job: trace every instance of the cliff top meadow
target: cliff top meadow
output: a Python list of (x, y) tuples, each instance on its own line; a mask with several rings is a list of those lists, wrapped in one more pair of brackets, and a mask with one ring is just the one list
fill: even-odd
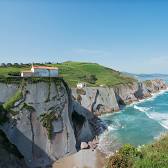
[[(127, 84), (131, 83), (135, 81), (136, 80), (120, 72), (103, 66), (96, 63), (73, 62), (72, 62), (68, 62), (53, 64), (43, 64), (47, 66), (58, 67), (59, 69), (60, 74), (71, 87), (75, 87), (78, 82), (83, 82), (87, 83), (88, 86), (101, 86), (99, 85), (108, 86), (114, 86), (120, 84)], [(20, 76), (20, 72), (24, 70), (30, 70), (31, 66), (30, 64), (18, 65), (20, 64), (13, 64), (15, 65), (1, 66), (0, 69), (0, 77)], [(37, 64), (37, 65), (41, 65), (41, 64)]]

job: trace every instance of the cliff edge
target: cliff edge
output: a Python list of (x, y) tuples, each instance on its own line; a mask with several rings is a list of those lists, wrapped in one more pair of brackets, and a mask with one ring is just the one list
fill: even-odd
[(49, 166), (56, 160), (66, 155), (76, 152), (80, 145), (81, 141), (88, 141), (92, 139), (96, 134), (95, 127), (89, 123), (92, 120), (98, 121), (92, 113), (88, 112), (88, 110), (82, 107), (71, 99), (71, 92), (67, 85), (62, 78), (48, 78), (43, 79), (31, 78), (10, 78), (0, 82), (0, 97), (1, 109), (0, 107), (1, 129), (6, 135), (10, 142), (16, 146), (19, 151), (24, 157), (26, 163), (28, 167), (45, 167)]
[(152, 96), (153, 93), (157, 93), (161, 90), (163, 90), (167, 89), (167, 84), (162, 80), (157, 79), (155, 80), (149, 80), (141, 82), (134, 82), (127, 84), (121, 84), (111, 87), (85, 87), (81, 89), (76, 88), (72, 88), (72, 93), (75, 100), (82, 106), (90, 111), (94, 114), (96, 115), (100, 115), (105, 113), (109, 113), (121, 110), (121, 109), (127, 105), (132, 103), (133, 102), (141, 100)]

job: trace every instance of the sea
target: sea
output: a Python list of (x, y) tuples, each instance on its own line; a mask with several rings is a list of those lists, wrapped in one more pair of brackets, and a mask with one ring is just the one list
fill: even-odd
[[(153, 142), (154, 140), (159, 138), (162, 134), (165, 134), (168, 130), (168, 90), (164, 91), (159, 92), (161, 93), (154, 94), (151, 98), (143, 100), (139, 102), (134, 103), (126, 107), (122, 110), (118, 112), (101, 116), (102, 121), (107, 125), (108, 129), (108, 130), (103, 133), (100, 137), (100, 148), (103, 152), (107, 153), (111, 153), (113, 151), (117, 150), (123, 144), (131, 144), (135, 146), (139, 146)], [(155, 79), (155, 76), (143, 75), (145, 76), (141, 76), (137, 79), (142, 80)], [(168, 83), (168, 76), (161, 76), (160, 78), (164, 80)], [(157, 78), (159, 78), (158, 75)]]

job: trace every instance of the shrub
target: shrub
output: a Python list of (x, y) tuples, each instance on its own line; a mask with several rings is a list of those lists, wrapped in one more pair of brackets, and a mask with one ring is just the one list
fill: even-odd
[(43, 128), (44, 126), (47, 130), (48, 134), (48, 139), (51, 140), (52, 138), (53, 127), (52, 124), (53, 121), (58, 119), (58, 117), (59, 117), (57, 113), (53, 112), (49, 112), (51, 113), (44, 113), (40, 115), (40, 122), (42, 122)]
[(95, 84), (97, 80), (97, 79), (96, 75), (90, 74), (92, 75), (86, 75), (79, 77), (81, 81), (82, 80), (85, 81), (91, 84)]
[(85, 79), (88, 83), (93, 84), (95, 84), (97, 80), (96, 75), (89, 75), (85, 77)]
[(20, 72), (9, 72), (8, 75), (11, 76), (21, 76)]
[(3, 105), (3, 107), (6, 111), (10, 111), (10, 110), (14, 105), (15, 103), (21, 99), (22, 99), (23, 95), (21, 91), (20, 90), (16, 92), (14, 96), (10, 97)]
[(138, 156), (140, 154), (137, 149), (138, 148), (136, 148), (133, 146), (129, 144), (125, 144), (121, 149), (120, 147), (119, 153), (125, 156), (130, 156), (128, 157), (132, 156), (130, 157)]
[(121, 155), (117, 153), (116, 155), (115, 153), (115, 155), (108, 158), (107, 161), (105, 168), (127, 168), (127, 162), (126, 158), (123, 157), (123, 155)]
[(78, 95), (77, 97), (77, 101), (81, 104), (82, 99), (81, 95)]
[(76, 89), (76, 93), (79, 95), (86, 95), (86, 91), (83, 89)]
[(34, 109), (35, 108), (31, 106), (25, 103), (24, 103), (21, 109), (22, 111), (22, 109), (26, 109), (31, 112), (36, 110)]
[(131, 168), (134, 163), (134, 161), (140, 158), (142, 158), (142, 156), (141, 152), (140, 152), (133, 146), (129, 144), (125, 144), (118, 152), (108, 158), (106, 165), (106, 168)]

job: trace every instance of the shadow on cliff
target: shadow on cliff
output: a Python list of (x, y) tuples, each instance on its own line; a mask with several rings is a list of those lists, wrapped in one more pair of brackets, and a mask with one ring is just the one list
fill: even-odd
[(120, 110), (121, 110), (126, 107), (126, 105), (124, 101), (120, 96), (118, 96), (120, 95), (115, 92), (116, 99)]
[(91, 141), (97, 136), (104, 132), (107, 128), (106, 124), (99, 118), (90, 111), (84, 107), (79, 104), (78, 102), (74, 101), (73, 102), (73, 109), (71, 118), (72, 120), (72, 124), (74, 129), (74, 133), (76, 140), (76, 146), (77, 150), (79, 150), (81, 142), (87, 142)]
[[(19, 155), (22, 158), (24, 155), (24, 159), (26, 163), (27, 167), (33, 168), (40, 167), (44, 167), (44, 165), (47, 166), (51, 166), (54, 160), (50, 159), (47, 153), (36, 144), (33, 143), (31, 139), (33, 137), (27, 137), (16, 128), (8, 128), (8, 130), (7, 131), (3, 130), (3, 132), (7, 132), (6, 135), (10, 142), (13, 142), (10, 144), (16, 146), (17, 150), (16, 151), (18, 156), (18, 151), (20, 152)], [(55, 160), (57, 159), (56, 157)]]
[[(142, 84), (143, 83), (138, 83), (138, 89), (134, 94), (134, 96), (138, 99), (143, 99), (144, 95), (143, 91), (144, 93), (144, 90)], [(150, 93), (149, 90), (148, 92)]]

